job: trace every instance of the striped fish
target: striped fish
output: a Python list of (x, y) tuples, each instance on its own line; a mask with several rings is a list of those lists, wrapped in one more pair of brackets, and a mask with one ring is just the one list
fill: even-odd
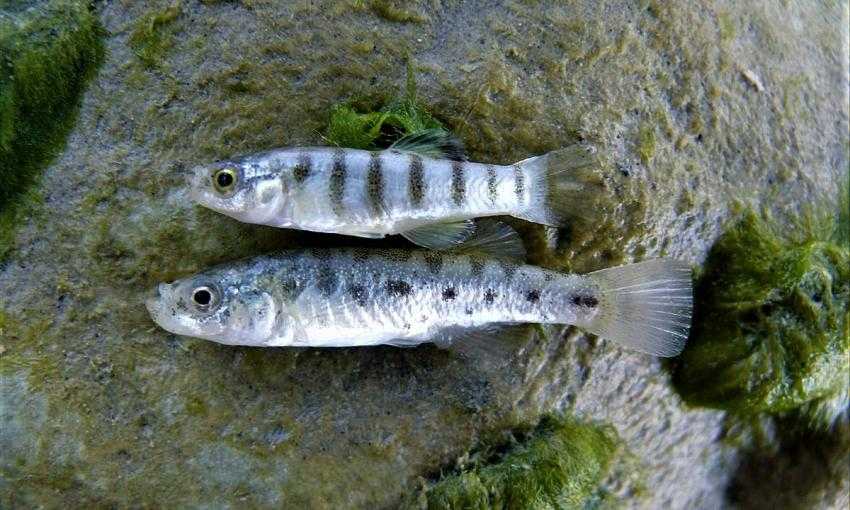
[[(153, 320), (170, 332), (232, 345), (267, 346), (333, 347), (386, 345), (411, 346), (430, 341), (444, 345), (470, 338), (473, 334), (519, 323), (571, 324), (635, 350), (659, 356), (674, 356), (682, 350), (689, 333), (692, 299), (690, 267), (667, 258), (608, 269), (584, 275), (567, 274), (470, 253), (426, 251), (353, 249), (343, 250), (314, 249), (283, 252), (224, 265), (170, 284), (161, 283), (146, 303)], [(489, 338), (504, 336), (495, 332)]]
[(197, 203), (247, 223), (377, 238), (400, 233), (415, 243), (428, 248), (444, 249), (467, 240), (476, 230), (471, 218), (508, 215), (547, 225), (560, 225), (567, 214), (565, 200), (557, 200), (559, 187), (569, 186), (570, 169), (590, 164), (592, 150), (577, 146), (505, 166), (463, 161), (462, 151), (445, 132), (431, 130), (405, 137), (387, 150), (377, 151), (323, 147), (281, 149), (196, 167), (190, 177), (191, 196)]

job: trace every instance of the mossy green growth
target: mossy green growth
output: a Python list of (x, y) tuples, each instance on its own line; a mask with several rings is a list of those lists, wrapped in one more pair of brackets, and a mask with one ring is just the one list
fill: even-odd
[(637, 151), (643, 163), (648, 164), (652, 159), (655, 153), (656, 147), (656, 138), (654, 125), (649, 124), (644, 124), (640, 129), (638, 135), (638, 144)]
[(709, 255), (704, 273), (697, 287), (695, 321), (691, 339), (675, 370), (674, 379), (677, 388), (688, 403), (730, 410), (743, 416), (762, 413), (798, 415), (811, 426), (828, 426), (846, 408), (848, 401), (847, 379), (850, 367), (850, 248), (839, 240), (842, 233), (830, 238), (812, 219), (793, 231), (806, 232), (795, 240), (780, 234), (770, 221), (750, 211), (721, 236)]
[(428, 20), (426, 17), (417, 12), (398, 5), (400, 2), (388, 0), (371, 0), (368, 4), (371, 10), (380, 17), (389, 21), (404, 23), (422, 23)]
[(359, 112), (347, 104), (337, 105), (331, 110), (326, 137), (330, 143), (343, 147), (366, 149), (374, 149), (385, 148), (393, 141), (408, 134), (430, 129), (444, 129), (443, 125), (410, 98), (393, 101), (388, 105), (376, 111)]
[(156, 67), (161, 60), (164, 53), (171, 48), (176, 30), (172, 23), (181, 15), (181, 6), (179, 0), (167, 8), (149, 13), (141, 18), (135, 25), (131, 33), (128, 41), (135, 54), (146, 67), (151, 68)]
[(431, 509), (488, 509), (492, 508), (521, 509), (583, 508), (594, 501), (600, 484), (607, 473), (619, 441), (611, 429), (580, 422), (570, 418), (549, 416), (523, 441), (501, 454), (483, 455), (486, 459), (469, 468), (443, 478), (422, 492), (419, 505)]
[(11, 248), (14, 227), (23, 201), (17, 199), (34, 183), (39, 174), (61, 150), (74, 123), (82, 89), (103, 58), (102, 31), (97, 19), (89, 9), (89, 2), (56, 0), (8, 16), (0, 17), (0, 177), (4, 184), (0, 189), (0, 259), (4, 258)]

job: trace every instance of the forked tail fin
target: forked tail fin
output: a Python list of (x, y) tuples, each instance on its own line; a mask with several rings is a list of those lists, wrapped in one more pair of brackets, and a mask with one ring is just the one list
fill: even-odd
[(532, 198), (527, 208), (513, 215), (532, 222), (553, 226), (563, 226), (570, 218), (586, 216), (586, 209), (594, 195), (592, 188), (599, 185), (593, 171), (596, 162), (595, 149), (591, 145), (575, 144), (546, 154), (521, 161), (515, 164), (526, 172), (532, 188)]
[(596, 271), (587, 275), (600, 289), (598, 313), (590, 323), (580, 325), (587, 331), (635, 350), (660, 357), (672, 357), (681, 353), (688, 338), (691, 322), (693, 299), (691, 268), (687, 263), (670, 259), (655, 259), (639, 263)]

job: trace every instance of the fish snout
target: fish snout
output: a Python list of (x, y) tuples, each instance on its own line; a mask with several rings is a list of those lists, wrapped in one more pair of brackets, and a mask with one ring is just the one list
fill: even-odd
[(160, 309), (163, 298), (168, 295), (170, 287), (168, 284), (160, 283), (150, 292), (145, 302), (147, 308), (152, 318), (156, 319), (159, 308)]
[(198, 196), (203, 188), (207, 177), (207, 170), (202, 166), (195, 166), (186, 176), (186, 184), (190, 192), (190, 196)]

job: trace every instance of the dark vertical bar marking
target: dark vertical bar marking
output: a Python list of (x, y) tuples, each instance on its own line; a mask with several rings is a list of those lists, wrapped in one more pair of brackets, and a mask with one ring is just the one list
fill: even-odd
[(417, 155), (410, 155), (410, 160), (408, 172), (409, 181), (408, 182), (408, 194), (412, 204), (415, 207), (420, 207), (424, 197), (425, 192), (424, 169), (422, 158)]
[(363, 285), (355, 284), (348, 287), (348, 293), (357, 304), (361, 307), (365, 307), (368, 303), (369, 298), (368, 291)]
[(382, 163), (378, 152), (373, 152), (370, 159), (367, 176), (367, 193), (370, 206), (373, 213), (377, 216), (382, 215), (385, 209), (384, 202), (384, 184)]
[(487, 179), (488, 193), (489, 199), (491, 204), (495, 204), (497, 200), (498, 196), (497, 179), (497, 175), (495, 167), (490, 164), (487, 168)]
[(464, 203), (466, 194), (466, 188), (464, 176), (464, 162), (454, 161), (452, 164), (452, 182), (451, 186), (452, 192), (452, 198), (455, 206), (460, 206)]
[(525, 187), (525, 177), (522, 168), (518, 165), (513, 165), (514, 172), (515, 186), (515, 193), (518, 201), (521, 205), (523, 202), (523, 198)]
[(296, 183), (299, 184), (303, 183), (309, 177), (312, 172), (312, 159), (310, 153), (306, 152), (300, 152), (297, 158), (297, 162), (293, 170), (293, 176)]
[(344, 211), (344, 203), (343, 203), (347, 170), (345, 159), (345, 150), (336, 150), (334, 154), (332, 167), (329, 186), (329, 195), (333, 211), (339, 217)]

